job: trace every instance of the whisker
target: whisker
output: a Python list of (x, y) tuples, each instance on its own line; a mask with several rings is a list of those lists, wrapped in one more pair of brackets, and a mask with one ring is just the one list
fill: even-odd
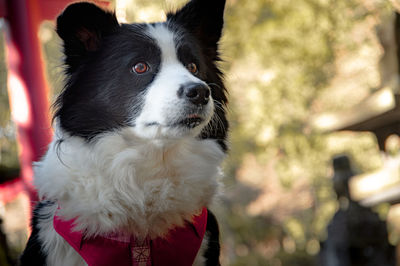
[(220, 89), (221, 89), (221, 86), (215, 83), (207, 83), (208, 86), (215, 86)]

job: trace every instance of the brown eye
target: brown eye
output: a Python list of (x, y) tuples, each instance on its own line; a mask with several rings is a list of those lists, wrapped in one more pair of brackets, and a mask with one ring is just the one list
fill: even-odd
[(133, 69), (137, 74), (142, 74), (148, 71), (149, 71), (149, 67), (146, 63), (142, 62), (140, 62), (134, 65)]
[(193, 74), (197, 74), (198, 73), (198, 69), (196, 64), (194, 63), (190, 63), (186, 65), (186, 67), (189, 71), (190, 72)]

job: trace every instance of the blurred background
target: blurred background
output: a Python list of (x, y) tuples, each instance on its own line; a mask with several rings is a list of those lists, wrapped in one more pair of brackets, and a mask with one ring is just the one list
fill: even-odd
[[(341, 266), (354, 265), (400, 265), (400, 228), (400, 106), (399, 73), (400, 51), (400, 1), (396, 0), (227, 0), (224, 35), (221, 42), (222, 63), (229, 95), (229, 110), (231, 151), (225, 163), (224, 194), (213, 208), (218, 215), (222, 233), (222, 265), (304, 266), (315, 265)], [(28, 236), (29, 194), (24, 189), (30, 185), (18, 183), (23, 178), (30, 178), (21, 165), (24, 144), (17, 144), (21, 136), (18, 103), (24, 96), (19, 93), (10, 70), (14, 63), (13, 28), (22, 14), (9, 9), (22, 8), (15, 2), (29, 2), (29, 14), (58, 0), (0, 0), (0, 61), (0, 265), (13, 265), (24, 246)], [(54, 32), (55, 25), (50, 16), (40, 21), (33, 36), (39, 40), (39, 52), (48, 89), (43, 89), (45, 99), (52, 103), (63, 86), (63, 70), (60, 38)], [(174, 10), (187, 1), (183, 0), (107, 0), (108, 8), (115, 9), (120, 22), (151, 22), (165, 19), (165, 10)], [(58, 13), (68, 1), (53, 9)], [(30, 64), (24, 65), (24, 57), (19, 63), (28, 68)], [(35, 106), (48, 110), (48, 105)], [(10, 112), (10, 102), (15, 106)]]

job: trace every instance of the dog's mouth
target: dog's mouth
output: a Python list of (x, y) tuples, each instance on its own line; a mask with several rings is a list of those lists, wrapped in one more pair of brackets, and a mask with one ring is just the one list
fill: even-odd
[[(171, 127), (183, 127), (192, 129), (202, 124), (205, 120), (206, 119), (202, 117), (199, 115), (195, 114), (191, 114), (189, 115), (188, 115), (184, 118), (175, 122), (166, 125), (164, 126)], [(147, 126), (145, 127), (161, 126), (161, 124), (157, 122), (151, 122), (144, 124)]]
[(182, 120), (175, 124), (178, 126), (182, 126), (190, 128), (194, 128), (200, 125), (204, 120), (205, 119), (196, 114), (191, 114), (187, 116)]

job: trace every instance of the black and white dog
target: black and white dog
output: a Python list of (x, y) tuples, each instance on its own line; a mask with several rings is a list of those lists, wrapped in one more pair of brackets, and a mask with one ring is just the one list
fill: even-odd
[[(114, 14), (89, 3), (76, 3), (71, 5), (58, 17), (56, 31), (63, 41), (67, 76), (65, 87), (55, 104), (55, 133), (46, 155), (41, 161), (35, 164), (35, 182), (40, 200), (34, 212), (32, 224), (32, 233), (21, 259), (21, 265), (85, 265), (89, 263), (54, 229), (55, 216), (62, 220), (73, 221), (72, 231), (81, 233), (85, 239), (123, 232), (139, 239), (154, 239), (167, 237), (174, 228), (183, 227), (210, 204), (219, 190), (220, 164), (227, 150), (226, 140), (228, 125), (225, 112), (227, 100), (221, 72), (216, 64), (220, 61), (218, 46), (222, 31), (225, 0), (191, 0), (182, 9), (167, 15), (167, 22), (147, 24), (119, 24)], [(219, 265), (220, 244), (218, 226), (214, 215), (208, 210), (205, 233), (192, 265)]]

